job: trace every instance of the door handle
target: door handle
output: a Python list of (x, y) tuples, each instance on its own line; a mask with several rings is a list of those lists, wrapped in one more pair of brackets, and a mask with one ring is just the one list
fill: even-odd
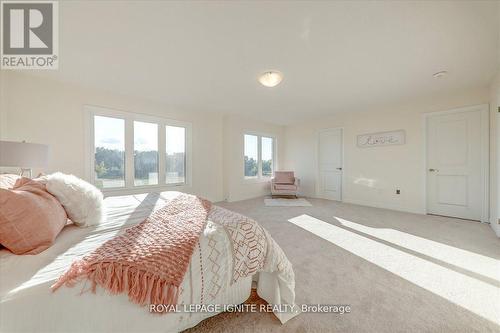
[(342, 171), (344, 169), (341, 167), (339, 167), (335, 169)]
[(429, 172), (440, 172), (438, 171), (440, 170), (431, 168), (430, 167)]

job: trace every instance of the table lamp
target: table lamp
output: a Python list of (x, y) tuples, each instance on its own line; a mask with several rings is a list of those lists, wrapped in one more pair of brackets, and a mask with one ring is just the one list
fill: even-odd
[(20, 167), (20, 176), (24, 176), (25, 173), (28, 173), (30, 178), (32, 177), (32, 167), (46, 167), (48, 163), (48, 153), (49, 145), (22, 142), (0, 141), (0, 167)]

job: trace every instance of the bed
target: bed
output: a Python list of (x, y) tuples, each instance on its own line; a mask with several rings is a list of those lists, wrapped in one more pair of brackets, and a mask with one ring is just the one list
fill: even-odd
[[(179, 192), (163, 192), (105, 198), (107, 221), (95, 227), (81, 228), (71, 225), (65, 227), (52, 247), (37, 255), (16, 256), (4, 249), (0, 251), (0, 332), (7, 332), (150, 332), (178, 332), (196, 325), (201, 321), (219, 312), (175, 312), (164, 314), (151, 314), (147, 305), (142, 307), (129, 301), (125, 294), (111, 295), (103, 289), (98, 289), (96, 294), (89, 292), (87, 283), (82, 281), (72, 288), (63, 287), (53, 293), (50, 288), (61, 274), (65, 272), (74, 260), (82, 257), (127, 228), (144, 220), (149, 214), (177, 196)], [(258, 295), (272, 304), (294, 304), (294, 290), (293, 272), (291, 277), (269, 269), (231, 283), (232, 249), (227, 233), (210, 217), (197, 245), (182, 283), (178, 304), (240, 304), (249, 297), (252, 286), (252, 281), (256, 281)], [(294, 309), (276, 314), (282, 323), (298, 314)], [(278, 246), (269, 261), (283, 260), (284, 255)]]

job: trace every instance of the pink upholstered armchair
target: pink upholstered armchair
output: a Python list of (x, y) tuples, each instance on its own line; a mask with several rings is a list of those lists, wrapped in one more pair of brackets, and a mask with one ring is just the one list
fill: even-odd
[(275, 177), (271, 179), (271, 193), (272, 197), (277, 196), (293, 196), (297, 197), (298, 190), (299, 188), (300, 180), (294, 176), (294, 171), (275, 171)]

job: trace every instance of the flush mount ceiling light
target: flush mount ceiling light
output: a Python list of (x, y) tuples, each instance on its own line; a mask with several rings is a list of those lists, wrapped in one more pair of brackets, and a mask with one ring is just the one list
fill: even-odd
[(446, 71), (440, 71), (438, 72), (437, 72), (432, 75), (434, 79), (435, 78), (440, 78), (445, 76), (449, 73)]
[(274, 87), (281, 83), (283, 76), (280, 72), (274, 71), (268, 71), (266, 72), (265, 72), (259, 76), (258, 81), (263, 85), (267, 87)]

